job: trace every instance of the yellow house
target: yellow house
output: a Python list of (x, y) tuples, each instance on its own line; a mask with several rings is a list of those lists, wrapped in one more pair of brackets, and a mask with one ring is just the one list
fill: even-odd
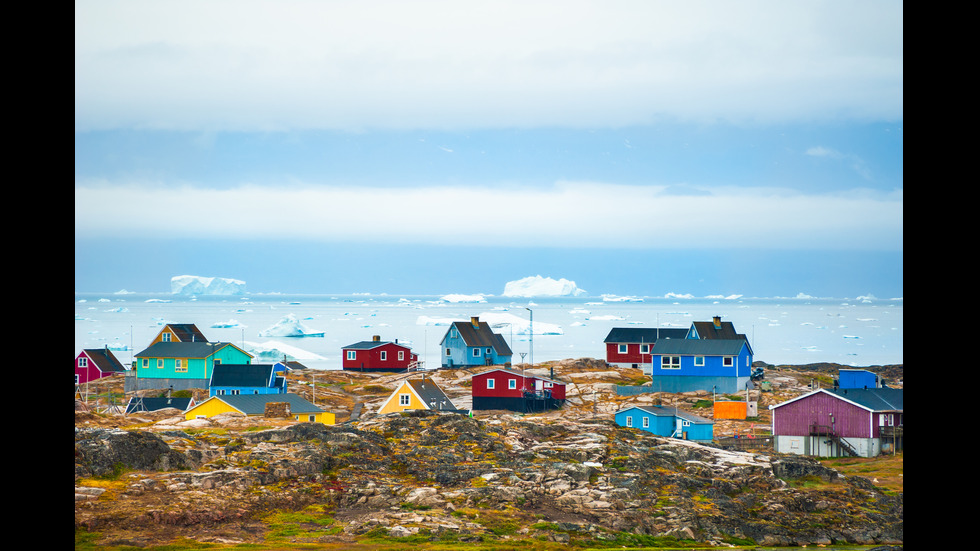
[(404, 380), (382, 404), (377, 413), (382, 414), (394, 413), (409, 410), (458, 411), (453, 403), (436, 383), (423, 375), (420, 379)]
[(200, 418), (208, 418), (222, 413), (235, 412), (251, 417), (263, 417), (265, 413), (267, 403), (285, 402), (289, 404), (290, 412), (296, 421), (307, 422), (317, 422), (330, 425), (335, 424), (335, 414), (323, 410), (299, 396), (294, 394), (260, 394), (256, 395), (224, 395), (212, 397), (185, 412), (185, 419), (190, 420)]

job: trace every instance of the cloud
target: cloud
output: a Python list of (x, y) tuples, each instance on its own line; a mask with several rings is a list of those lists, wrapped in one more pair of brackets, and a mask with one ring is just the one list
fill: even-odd
[(839, 250), (902, 250), (902, 193), (886, 194), (871, 191), (836, 195), (809, 195), (787, 190), (720, 188), (707, 195), (663, 195), (664, 186), (633, 186), (563, 181), (547, 189), (507, 186), (476, 188), (457, 187), (383, 188), (324, 186), (295, 186), (280, 188), (249, 186), (221, 190), (174, 186), (83, 184), (75, 188), (75, 235), (79, 238), (126, 236), (247, 240), (257, 239), (338, 242), (508, 246), (599, 247), (648, 249), (665, 248), (776, 248)]
[(856, 173), (866, 180), (870, 181), (874, 178), (868, 165), (860, 156), (853, 154), (846, 154), (831, 148), (820, 146), (814, 146), (806, 149), (806, 155), (819, 158), (824, 158), (843, 161)]
[(419, 2), (196, 1), (146, 2), (95, 0), (75, 5), (75, 129), (144, 128), (188, 130), (229, 130), (423, 128), (453, 129), (552, 126), (587, 128), (645, 124), (665, 119), (692, 121), (807, 121), (830, 118), (901, 119), (903, 79), (903, 4), (888, 1), (799, 3), (778, 1), (604, 2), (458, 2), (435, 0)]

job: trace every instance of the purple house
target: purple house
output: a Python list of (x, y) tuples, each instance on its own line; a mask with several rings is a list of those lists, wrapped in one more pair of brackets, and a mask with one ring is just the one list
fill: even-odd
[(903, 389), (883, 388), (858, 389), (850, 388), (820, 389), (771, 407), (772, 415), (772, 430), (776, 452), (826, 457), (846, 456), (875, 457), (883, 451), (902, 450), (903, 405)]

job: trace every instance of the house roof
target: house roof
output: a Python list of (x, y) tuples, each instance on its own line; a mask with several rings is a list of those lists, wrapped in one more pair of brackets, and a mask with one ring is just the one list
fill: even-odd
[(83, 351), (92, 363), (101, 371), (105, 373), (125, 372), (125, 368), (121, 363), (108, 348), (100, 348), (98, 349), (84, 349)]
[(286, 367), (291, 370), (296, 369), (302, 370), (308, 368), (300, 362), (293, 360), (295, 361), (286, 361), (278, 362)]
[(457, 409), (451, 400), (437, 384), (430, 378), (422, 378), (406, 380), (392, 395), (393, 397), (404, 386), (409, 386), (423, 404), (425, 404), (430, 410), (443, 411), (456, 411)]
[(705, 424), (713, 424), (713, 420), (698, 416), (686, 411), (673, 408), (669, 408), (653, 405), (648, 406), (633, 406), (624, 408), (616, 413), (618, 413), (634, 409), (638, 409), (655, 416), (662, 417), (677, 417), (694, 423)]
[(296, 394), (286, 393), (288, 394), (259, 394), (214, 396), (205, 401), (201, 405), (211, 400), (219, 400), (246, 415), (264, 415), (266, 403), (288, 402), (290, 406), (290, 412), (296, 414), (319, 413), (325, 411)]
[(384, 341), (373, 341), (362, 341), (342, 347), (343, 350), (353, 349), (362, 350), (371, 349), (390, 344), (407, 349), (411, 348), (398, 342)]
[(271, 364), (228, 364), (222, 363), (214, 366), (210, 385), (220, 387), (265, 387), (274, 386), (275, 372), (275, 366)]
[[(479, 319), (474, 317), (469, 321), (454, 321), (451, 326), (450, 330), (454, 327), (457, 329), (466, 346), (477, 347), (493, 347), (496, 351), (497, 355), (504, 356), (511, 356), (513, 353), (503, 336), (497, 333), (494, 333), (487, 322), (479, 321)], [(445, 335), (440, 343), (445, 342)], [(445, 334), (448, 335), (449, 331)]]
[(225, 347), (231, 346), (237, 349), (251, 358), (253, 356), (230, 343), (220, 342), (157, 342), (146, 349), (135, 355), (135, 357), (178, 358), (204, 358)]
[(732, 322), (726, 321), (721, 321), (719, 317), (712, 321), (696, 321), (691, 324), (696, 331), (699, 339), (744, 339), (746, 335), (737, 333)]
[(660, 339), (681, 339), (686, 338), (688, 332), (688, 328), (634, 328), (630, 327), (622, 328), (619, 327), (611, 329), (604, 341), (606, 343), (653, 343)]
[(195, 324), (176, 324), (172, 323), (166, 325), (164, 329), (169, 328), (174, 335), (182, 342), (207, 342), (207, 338), (203, 334), (196, 326)]
[(130, 399), (126, 409), (126, 413), (145, 412), (156, 411), (167, 408), (175, 408), (181, 411), (185, 411), (193, 404), (193, 398), (141, 397), (136, 396)]
[(663, 339), (656, 342), (652, 350), (652, 354), (703, 355), (707, 356), (732, 355), (738, 355), (743, 347), (747, 347), (748, 343), (741, 339)]
[(802, 400), (821, 392), (837, 397), (869, 411), (903, 411), (903, 389), (885, 388), (857, 389), (826, 389), (822, 388), (769, 407), (772, 410), (797, 401)]
[(524, 373), (509, 369), (503, 368), (496, 368), (473, 375), (473, 377), (478, 377), (499, 371), (511, 375), (521, 376), (532, 380), (537, 379), (550, 382), (561, 385), (566, 385), (565, 382), (534, 374)]

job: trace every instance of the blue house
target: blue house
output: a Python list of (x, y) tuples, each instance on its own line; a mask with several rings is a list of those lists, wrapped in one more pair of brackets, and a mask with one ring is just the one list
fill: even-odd
[(858, 369), (840, 369), (838, 379), (838, 387), (842, 389), (867, 389), (882, 388), (882, 383), (878, 375), (871, 371)]
[(277, 368), (282, 368), (281, 364), (219, 364), (214, 366), (209, 386), (209, 396), (283, 394), (287, 394), (287, 385), (283, 370)]
[(743, 391), (750, 382), (753, 353), (748, 341), (743, 339), (700, 339), (689, 338), (658, 340), (651, 350), (652, 361), (650, 372), (653, 388), (659, 391), (675, 393), (702, 390), (729, 393)]
[(453, 322), (440, 343), (442, 351), (442, 367), (501, 365), (511, 362), (512, 352), (506, 341), (501, 335), (494, 333), (486, 322), (481, 322), (478, 317), (472, 317), (469, 322), (461, 321)]
[(713, 421), (678, 409), (652, 406), (633, 406), (622, 409), (615, 414), (615, 422), (620, 426), (642, 430), (661, 436), (696, 441), (713, 441)]

